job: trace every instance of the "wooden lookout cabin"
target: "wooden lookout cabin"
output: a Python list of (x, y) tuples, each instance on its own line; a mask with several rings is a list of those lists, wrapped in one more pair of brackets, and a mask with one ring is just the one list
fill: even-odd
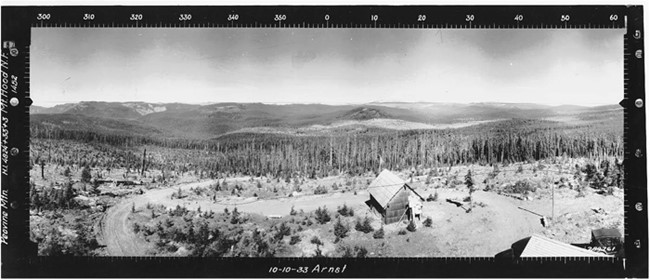
[(405, 220), (411, 220), (414, 211), (419, 210), (413, 201), (418, 200), (421, 208), (421, 202), (425, 200), (412, 188), (404, 181), (387, 169), (384, 169), (370, 185), (368, 188), (370, 199), (365, 203), (381, 215), (385, 224), (389, 224)]

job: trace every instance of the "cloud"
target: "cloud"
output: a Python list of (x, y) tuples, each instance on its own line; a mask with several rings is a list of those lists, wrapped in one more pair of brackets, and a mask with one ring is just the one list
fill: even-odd
[(617, 103), (622, 96), (622, 30), (505, 30), (327, 29), (110, 29), (36, 28), (32, 34), (32, 94), (36, 105), (94, 100), (107, 101), (134, 100), (156, 102), (206, 102), (225, 101), (248, 102), (308, 102), (335, 103), (368, 102), (379, 100), (406, 101), (440, 101), (463, 102), (481, 101), (559, 103), (584, 103), (586, 93), (593, 104)]

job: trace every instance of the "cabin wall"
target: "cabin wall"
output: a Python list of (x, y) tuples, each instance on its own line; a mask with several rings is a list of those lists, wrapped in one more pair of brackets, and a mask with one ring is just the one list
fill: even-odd
[(370, 199), (365, 203), (372, 209), (376, 211), (381, 215), (384, 216), (385, 212), (384, 209), (374, 197), (375, 196), (370, 195)]
[(406, 187), (402, 187), (398, 193), (391, 199), (384, 215), (384, 220), (385, 224), (389, 224), (397, 222), (401, 219), (406, 220), (408, 219), (408, 216), (405, 216), (406, 210), (407, 212), (409, 202), (408, 198), (410, 194), (410, 190), (406, 189)]

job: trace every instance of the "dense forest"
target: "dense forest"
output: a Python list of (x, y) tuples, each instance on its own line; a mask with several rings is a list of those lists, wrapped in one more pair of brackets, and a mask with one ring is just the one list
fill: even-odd
[[(66, 165), (138, 169), (142, 161), (141, 147), (146, 146), (150, 149), (149, 167), (177, 171), (194, 171), (203, 175), (213, 177), (223, 174), (251, 175), (255, 176), (268, 175), (276, 177), (301, 176), (314, 178), (339, 173), (355, 175), (377, 170), (381, 167), (395, 170), (446, 166), (471, 163), (486, 164), (531, 161), (559, 156), (599, 158), (604, 157), (623, 157), (622, 130), (586, 127), (551, 125), (546, 121), (516, 119), (457, 129), (398, 131), (378, 130), (350, 133), (339, 133), (326, 137), (252, 133), (238, 133), (207, 140), (168, 138), (154, 138), (145, 136), (101, 133), (76, 130), (65, 130), (45, 125), (31, 125), (31, 135), (39, 144), (32, 144), (33, 164), (45, 162)], [(51, 156), (52, 151), (58, 148), (57, 143), (48, 140), (68, 140), (90, 143), (99, 153), (88, 150), (81, 150), (62, 156)], [(156, 148), (177, 150), (177, 152), (155, 152)]]

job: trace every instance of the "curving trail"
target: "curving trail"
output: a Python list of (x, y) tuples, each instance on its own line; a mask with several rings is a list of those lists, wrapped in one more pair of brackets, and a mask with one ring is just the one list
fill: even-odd
[(167, 188), (150, 190), (142, 195), (130, 197), (124, 200), (112, 207), (108, 210), (104, 219), (103, 234), (104, 241), (107, 247), (108, 254), (111, 256), (144, 256), (149, 246), (147, 242), (137, 236), (128, 224), (128, 217), (134, 204), (136, 208), (143, 207), (149, 202), (161, 196), (169, 196), (180, 188), (184, 190), (194, 187), (203, 187), (208, 185), (214, 181), (204, 181), (202, 182), (190, 183)]
[[(184, 206), (191, 210), (196, 210), (199, 206), (204, 210), (211, 210), (215, 212), (220, 212), (227, 208), (232, 209), (235, 205), (215, 203), (208, 199), (197, 201), (190, 201), (175, 199), (169, 199), (171, 195), (180, 189), (184, 191), (197, 187), (206, 187), (215, 182), (214, 180), (205, 181), (172, 186), (167, 188), (150, 190), (141, 195), (130, 197), (125, 199), (108, 210), (104, 219), (103, 236), (109, 256), (144, 256), (151, 244), (136, 235), (130, 226), (128, 220), (129, 215), (133, 206), (137, 209), (143, 207), (148, 203), (162, 205), (169, 208), (179, 205)], [(367, 192), (361, 191), (356, 195), (349, 193), (334, 193), (322, 195), (308, 195), (291, 198), (283, 198), (240, 203), (236, 205), (241, 212), (255, 213), (266, 215), (287, 215), (293, 206), (297, 210), (313, 211), (318, 207), (325, 206), (330, 209), (334, 209), (339, 205), (345, 204), (354, 205), (358, 208), (365, 208), (364, 202), (367, 198)], [(245, 177), (239, 178), (229, 178), (228, 181), (244, 181), (251, 178)]]

